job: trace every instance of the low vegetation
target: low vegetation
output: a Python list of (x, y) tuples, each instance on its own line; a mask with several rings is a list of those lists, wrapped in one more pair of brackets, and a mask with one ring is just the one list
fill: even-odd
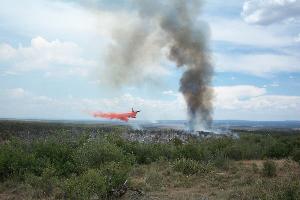
[[(179, 188), (177, 192), (185, 188), (197, 188), (199, 198), (199, 192), (206, 197), (213, 199), (271, 199), (274, 195), (280, 199), (300, 199), (300, 179), (298, 162), (299, 163), (300, 135), (293, 135), (241, 133), (239, 138), (210, 138), (198, 140), (194, 139), (185, 143), (176, 138), (167, 143), (141, 143), (124, 140), (121, 136), (113, 131), (106, 134), (100, 134), (92, 135), (86, 132), (80, 134), (62, 133), (56, 133), (30, 140), (24, 140), (18, 137), (7, 137), (0, 143), (0, 177), (1, 183), (0, 190), (1, 198), (5, 198), (5, 194), (12, 195), (9, 191), (13, 188), (27, 199), (109, 199), (118, 198), (124, 193), (117, 192), (124, 186), (129, 192), (121, 198), (130, 199), (130, 194), (141, 195), (138, 199), (147, 198), (151, 195), (158, 196), (162, 193), (167, 191), (171, 196), (166, 197), (171, 199), (175, 196), (180, 199), (181, 192), (172, 196), (170, 189)], [(193, 191), (183, 198), (193, 199)], [(215, 193), (220, 190), (220, 194)]]
[(262, 172), (264, 176), (269, 177), (273, 177), (277, 175), (276, 172), (276, 165), (274, 161), (272, 161), (268, 160), (264, 162), (263, 165), (263, 170)]

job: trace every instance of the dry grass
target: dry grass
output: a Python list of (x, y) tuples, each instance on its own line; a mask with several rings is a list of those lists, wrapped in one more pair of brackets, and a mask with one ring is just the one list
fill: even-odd
[[(232, 162), (228, 170), (222, 171), (215, 169), (209, 173), (186, 176), (173, 171), (168, 162), (153, 163), (150, 165), (144, 166), (140, 166), (134, 169), (131, 175), (131, 182), (133, 187), (138, 186), (141, 190), (145, 191), (144, 195), (137, 197), (129, 193), (122, 198), (125, 199), (184, 199), (188, 200), (201, 199), (219, 200), (224, 199), (256, 199), (263, 195), (266, 199), (270, 199), (272, 195), (289, 195), (290, 189), (285, 183), (300, 180), (300, 169), (299, 164), (291, 160), (284, 159), (280, 160), (274, 160), (278, 170), (278, 176), (271, 178), (263, 177), (261, 173), (264, 160), (252, 160)], [(157, 176), (150, 185), (145, 177), (149, 176), (150, 173), (153, 176)], [(252, 169), (254, 165), (258, 166), (256, 170)]]
[[(294, 199), (289, 197), (292, 195), (300, 195), (298, 185), (292, 184), (300, 181), (300, 168), (299, 164), (291, 160), (285, 159), (280, 160), (274, 160), (277, 167), (277, 176), (271, 178), (263, 177), (261, 173), (264, 160), (251, 160), (231, 162), (228, 170), (222, 170), (215, 168), (204, 174), (203, 173), (187, 176), (173, 170), (171, 164), (167, 161), (160, 161), (147, 165), (138, 165), (131, 171), (130, 178), (130, 189), (122, 198), (123, 200), (136, 199), (157, 199), (200, 200), (245, 199), (258, 199), (262, 197), (265, 199)], [(2, 183), (0, 190), (0, 199), (6, 200), (21, 199), (40, 199), (33, 188), (30, 189), (29, 186), (23, 185), (12, 187), (13, 182)], [(60, 197), (56, 197), (42, 198), (45, 199), (55, 199)], [(136, 191), (143, 191), (141, 194)], [(253, 170), (255, 165), (257, 169)]]

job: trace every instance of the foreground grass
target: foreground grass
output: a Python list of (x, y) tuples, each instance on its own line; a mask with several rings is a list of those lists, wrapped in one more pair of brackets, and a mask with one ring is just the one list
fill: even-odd
[[(118, 198), (129, 199), (208, 199), (300, 199), (300, 182), (299, 161), (300, 137), (296, 135), (283, 135), (243, 134), (239, 139), (227, 138), (214, 138), (199, 140), (192, 140), (184, 144), (180, 140), (175, 139), (166, 144), (147, 144), (125, 141), (118, 134), (110, 133), (104, 135), (91, 137), (88, 133), (74, 135), (67, 133), (58, 133), (54, 135), (28, 141), (21, 140), (17, 138), (9, 138), (0, 144), (0, 199), (114, 199)], [(122, 192), (125, 187), (127, 191), (125, 196)]]
[[(264, 161), (258, 160), (232, 161), (228, 170), (221, 170), (217, 168), (210, 168), (211, 170), (203, 173), (202, 171), (196, 174), (190, 175), (185, 175), (173, 170), (169, 162), (163, 161), (156, 162), (149, 165), (139, 166), (133, 170), (131, 177), (132, 185), (145, 191), (145, 195), (140, 197), (140, 199), (226, 199), (300, 199), (300, 187), (299, 183), (300, 173), (300, 169), (298, 164), (291, 160), (278, 160), (274, 161), (277, 168), (276, 176), (269, 177), (264, 175)], [(130, 193), (125, 195), (124, 199), (131, 199)]]

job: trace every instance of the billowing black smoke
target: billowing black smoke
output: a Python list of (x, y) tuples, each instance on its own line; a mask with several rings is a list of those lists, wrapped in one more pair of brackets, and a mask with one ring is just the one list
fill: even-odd
[(171, 61), (175, 62), (178, 67), (182, 67), (185, 70), (180, 80), (180, 91), (186, 100), (189, 118), (189, 126), (192, 131), (198, 126), (202, 128), (207, 129), (211, 127), (212, 117), (212, 103), (213, 91), (211, 85), (213, 70), (210, 60), (209, 51), (207, 47), (207, 25), (199, 19), (201, 4), (200, 0), (133, 0), (133, 7), (138, 10), (139, 21), (138, 25), (131, 27), (129, 31), (122, 31), (122, 23), (120, 23), (120, 28), (114, 39), (117, 43), (111, 47), (106, 60), (109, 66), (107, 74), (113, 79), (115, 84), (120, 84), (123, 80), (128, 81), (133, 74), (142, 74), (142, 70), (139, 61), (143, 60), (148, 54), (154, 55), (152, 51), (148, 51), (147, 44), (149, 44), (149, 38), (153, 38), (153, 32), (159, 29), (160, 38), (150, 42), (153, 46), (154, 42), (158, 48), (152, 48), (155, 52), (162, 48), (167, 48), (169, 52), (167, 56)]

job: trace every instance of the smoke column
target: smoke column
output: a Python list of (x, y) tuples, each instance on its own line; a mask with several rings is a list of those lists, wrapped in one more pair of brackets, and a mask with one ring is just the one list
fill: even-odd
[[(133, 0), (134, 8), (137, 8), (140, 19), (140, 25), (135, 27), (131, 27), (130, 31), (124, 31), (118, 34), (114, 39), (118, 45), (114, 45), (108, 53), (107, 59), (109, 74), (111, 78), (116, 80), (114, 84), (121, 85), (123, 80), (128, 80), (134, 74), (143, 72), (143, 68), (135, 63), (147, 56), (153, 55), (163, 47), (169, 48), (167, 58), (176, 63), (177, 67), (183, 68), (184, 72), (180, 80), (180, 91), (184, 96), (187, 106), (187, 111), (189, 118), (189, 128), (192, 131), (199, 126), (204, 129), (210, 129), (212, 121), (212, 103), (213, 91), (211, 85), (213, 72), (213, 68), (210, 62), (210, 55), (207, 46), (207, 36), (208, 28), (207, 24), (197, 19), (200, 13), (201, 3), (199, 0)], [(153, 42), (148, 41), (153, 38), (153, 32), (159, 28), (160, 39)], [(156, 48), (152, 48), (154, 51), (144, 51), (149, 43), (156, 44)], [(122, 22), (120, 26), (122, 29)]]

